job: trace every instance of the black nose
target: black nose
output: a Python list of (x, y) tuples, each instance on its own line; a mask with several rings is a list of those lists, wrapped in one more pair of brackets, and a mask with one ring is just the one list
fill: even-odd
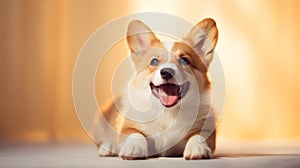
[(173, 69), (169, 68), (164, 68), (162, 69), (161, 69), (160, 73), (162, 78), (166, 80), (168, 80), (172, 78), (173, 78), (174, 74), (175, 76), (175, 71)]

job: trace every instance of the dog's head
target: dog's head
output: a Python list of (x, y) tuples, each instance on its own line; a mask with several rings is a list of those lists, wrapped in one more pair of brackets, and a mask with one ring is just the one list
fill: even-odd
[(197, 87), (200, 92), (210, 87), (210, 83), (207, 76), (207, 69), (213, 57), (218, 37), (218, 32), (215, 21), (211, 19), (204, 19), (192, 28), (186, 37), (183, 38), (181, 42), (161, 42), (155, 35), (150, 28), (140, 21), (136, 20), (130, 22), (127, 32), (127, 40), (131, 53), (131, 57), (135, 65), (137, 72), (133, 77), (131, 81), (135, 95), (141, 95), (139, 96), (135, 96), (136, 101), (139, 102), (140, 96), (151, 96), (158, 100), (165, 107), (170, 108), (176, 106), (178, 102), (193, 93), (195, 87)]

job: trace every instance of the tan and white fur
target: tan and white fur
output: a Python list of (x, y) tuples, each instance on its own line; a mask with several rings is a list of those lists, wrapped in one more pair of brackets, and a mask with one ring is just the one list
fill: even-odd
[(111, 156), (118, 155), (124, 159), (144, 159), (153, 156), (183, 156), (186, 160), (195, 159), (211, 158), (215, 148), (215, 120), (213, 110), (211, 106), (212, 99), (211, 94), (211, 83), (208, 76), (208, 67), (212, 60), (218, 37), (218, 32), (215, 21), (209, 18), (203, 20), (194, 26), (190, 32), (179, 42), (161, 42), (155, 35), (150, 28), (140, 21), (134, 20), (129, 23), (127, 33), (127, 42), (131, 53), (131, 57), (136, 68), (136, 72), (129, 81), (125, 95), (101, 108), (101, 112), (96, 119), (93, 135), (95, 140), (99, 145), (99, 156)]

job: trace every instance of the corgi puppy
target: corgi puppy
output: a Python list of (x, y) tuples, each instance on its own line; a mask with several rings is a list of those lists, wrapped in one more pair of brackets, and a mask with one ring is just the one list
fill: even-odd
[(131, 58), (136, 69), (136, 73), (131, 78), (126, 89), (126, 93), (122, 96), (102, 107), (97, 115), (93, 132), (93, 137), (99, 146), (99, 156), (113, 156), (118, 155), (124, 159), (128, 160), (137, 159), (143, 159), (155, 156), (180, 156), (187, 160), (196, 159), (206, 159), (211, 158), (215, 148), (215, 118), (211, 104), (212, 100), (211, 85), (208, 75), (208, 68), (213, 58), (215, 48), (218, 38), (218, 31), (214, 19), (207, 18), (196, 24), (182, 41), (170, 42), (163, 42), (159, 40), (151, 29), (140, 21), (134, 20), (129, 23), (127, 33), (127, 41), (131, 54)]

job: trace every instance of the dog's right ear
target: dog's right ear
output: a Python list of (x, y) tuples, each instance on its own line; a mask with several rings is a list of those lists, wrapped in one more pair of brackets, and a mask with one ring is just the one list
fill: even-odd
[(198, 55), (202, 57), (207, 67), (208, 67), (212, 60), (213, 59), (214, 51), (218, 38), (218, 30), (216, 24), (214, 20), (210, 18), (208, 18), (201, 21), (196, 25), (195, 25), (185, 38), (183, 39), (185, 43), (186, 43), (195, 50)]
[(149, 27), (148, 27), (142, 22), (138, 20), (134, 20), (129, 23), (127, 33), (127, 42), (131, 52), (136, 53), (136, 52), (144, 50), (150, 47), (153, 42), (157, 42), (159, 41), (156, 37), (155, 35)]

